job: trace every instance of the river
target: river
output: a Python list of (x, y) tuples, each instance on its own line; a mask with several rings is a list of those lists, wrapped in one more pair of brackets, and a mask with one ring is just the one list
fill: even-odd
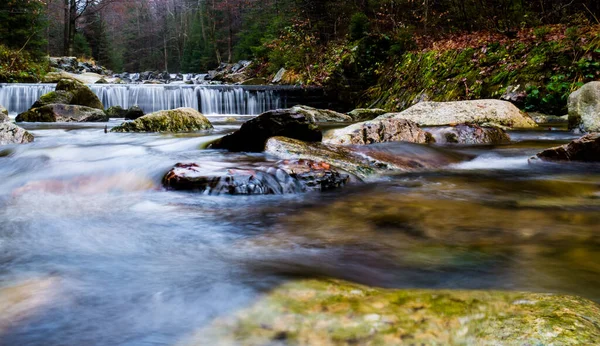
[[(600, 301), (600, 167), (596, 165), (528, 164), (528, 157), (543, 149), (578, 137), (565, 131), (536, 131), (512, 132), (513, 143), (494, 147), (419, 147), (401, 142), (382, 145), (400, 155), (417, 150), (425, 155), (449, 156), (455, 163), (439, 171), (381, 176), (375, 181), (325, 193), (266, 196), (214, 196), (162, 190), (161, 177), (177, 162), (199, 162), (212, 168), (275, 160), (262, 154), (237, 154), (201, 149), (207, 142), (238, 127), (245, 118), (229, 124), (220, 116), (210, 117), (216, 128), (213, 132), (186, 135), (132, 134), (104, 134), (104, 124), (23, 124), (36, 137), (34, 144), (0, 147), (0, 288), (27, 282), (44, 282), (33, 286), (33, 295), (22, 292), (27, 309), (13, 315), (13, 320), (0, 320), (0, 345), (174, 345), (218, 316), (229, 314), (253, 302), (259, 294), (290, 278), (323, 276), (342, 278), (374, 286), (519, 290), (569, 293)], [(121, 123), (113, 118), (108, 127)]]

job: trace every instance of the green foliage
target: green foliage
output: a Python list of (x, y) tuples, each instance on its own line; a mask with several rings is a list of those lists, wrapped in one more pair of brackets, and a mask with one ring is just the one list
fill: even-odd
[(534, 86), (530, 86), (527, 91), (526, 110), (534, 110), (546, 113), (555, 114), (567, 114), (567, 102), (569, 94), (570, 94), (575, 83), (567, 79), (566, 75), (553, 75), (547, 84), (541, 87)]
[(48, 70), (48, 61), (40, 61), (32, 57), (30, 53), (26, 51), (21, 51), (10, 49), (4, 45), (0, 45), (0, 83), (25, 82), (38, 82), (42, 76), (46, 74)]
[(350, 32), (350, 40), (357, 40), (361, 39), (367, 35), (370, 29), (370, 23), (369, 19), (365, 14), (361, 12), (356, 12), (351, 18), (349, 30)]
[(0, 2), (0, 43), (11, 49), (19, 50), (23, 49), (30, 52), (30, 56), (37, 59), (45, 55), (46, 42), (44, 36), (44, 30), (47, 24), (44, 14), (44, 5), (42, 1), (19, 0), (4, 0)]
[(79, 57), (87, 58), (91, 58), (92, 56), (92, 51), (88, 42), (84, 35), (81, 33), (76, 33), (74, 39), (74, 47), (73, 45), (75, 55)]

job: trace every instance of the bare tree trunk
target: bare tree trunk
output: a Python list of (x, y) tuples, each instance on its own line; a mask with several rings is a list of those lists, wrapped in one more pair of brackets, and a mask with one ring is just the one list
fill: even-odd
[(69, 38), (70, 10), (70, 0), (64, 0), (64, 16), (63, 49), (63, 54), (66, 56), (70, 55), (69, 54)]

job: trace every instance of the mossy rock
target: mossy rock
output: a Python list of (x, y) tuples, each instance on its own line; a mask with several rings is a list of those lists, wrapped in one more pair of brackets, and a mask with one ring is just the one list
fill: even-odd
[(0, 106), (0, 123), (4, 122), (9, 121), (8, 112), (8, 110), (1, 105)]
[(51, 104), (70, 104), (74, 96), (72, 92), (63, 90), (56, 91), (52, 91), (48, 93), (43, 95), (33, 104), (32, 108), (36, 108)]
[(245, 81), (241, 82), (241, 85), (267, 85), (268, 83), (268, 81), (264, 78), (250, 78), (252, 79), (243, 80)]
[(124, 118), (126, 113), (128, 111), (120, 106), (110, 106), (105, 112), (109, 117), (110, 118)]
[(336, 280), (302, 280), (284, 284), (268, 293), (252, 306), (236, 313), (232, 316), (219, 318), (181, 345), (235, 344), (248, 345), (269, 345), (283, 343), (293, 345), (405, 345), (553, 345), (600, 344), (600, 305), (578, 297), (561, 295), (494, 291), (408, 290), (377, 289)]
[(73, 93), (73, 97), (69, 103), (73, 105), (79, 105), (97, 109), (104, 110), (104, 106), (94, 92), (88, 87), (79, 81), (63, 79), (58, 82), (55, 91), (65, 91)]
[(131, 122), (126, 122), (112, 129), (111, 132), (170, 132), (174, 133), (179, 132), (190, 132), (213, 129), (213, 127), (209, 120), (195, 109), (189, 108), (179, 108), (172, 110), (167, 110), (155, 112), (141, 117)]

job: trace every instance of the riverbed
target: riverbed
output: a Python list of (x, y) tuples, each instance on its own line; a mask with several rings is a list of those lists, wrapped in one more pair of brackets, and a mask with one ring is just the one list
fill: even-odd
[[(239, 117), (235, 123), (223, 116), (209, 118), (216, 125), (213, 132), (182, 135), (104, 133), (104, 124), (21, 124), (36, 136), (33, 144), (0, 147), (0, 287), (41, 282), (25, 288), (34, 292), (19, 301), (28, 307), (0, 326), (0, 345), (174, 345), (220, 316), (230, 314), (252, 303), (261, 293), (285, 281), (300, 277), (335, 277), (375, 286), (466, 289), (494, 289), (575, 294), (600, 303), (600, 165), (529, 163), (527, 159), (544, 148), (566, 143), (579, 136), (560, 129), (510, 132), (513, 142), (499, 146), (427, 147), (404, 143), (382, 144), (382, 149), (401, 155), (409, 153), (445, 158), (454, 163), (435, 171), (390, 174), (330, 192), (266, 196), (219, 196), (163, 190), (160, 178), (178, 162), (197, 162), (207, 167), (232, 167), (277, 161), (262, 154), (243, 154), (203, 149), (208, 142), (239, 127), (249, 117)], [(108, 128), (121, 123), (112, 119)]]

